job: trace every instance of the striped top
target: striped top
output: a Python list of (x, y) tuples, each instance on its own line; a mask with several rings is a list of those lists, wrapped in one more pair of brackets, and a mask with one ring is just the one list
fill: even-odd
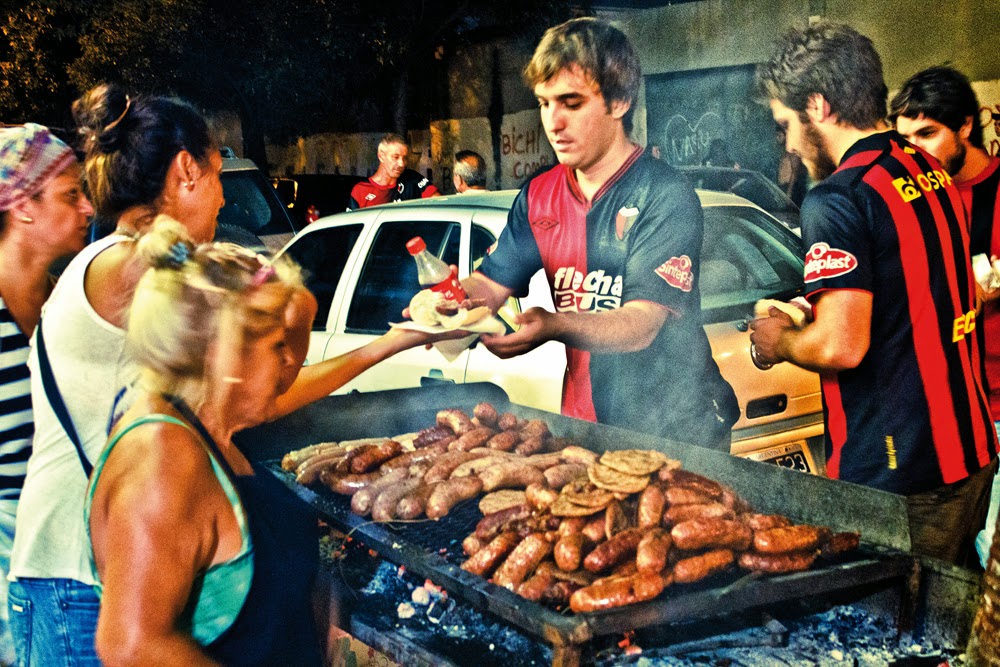
[(23, 487), (34, 429), (27, 360), (29, 351), (29, 342), (14, 320), (1, 297), (0, 299), (0, 500), (18, 500)]
[(813, 303), (824, 290), (849, 289), (873, 294), (870, 347), (858, 367), (821, 375), (826, 417), (828, 472), (829, 476), (908, 496), (960, 481), (989, 463), (998, 450), (981, 372), (981, 353), (975, 332), (977, 323), (966, 214), (958, 190), (937, 162), (893, 132), (873, 134), (855, 143), (846, 153), (837, 171), (808, 193), (802, 209), (806, 293)]

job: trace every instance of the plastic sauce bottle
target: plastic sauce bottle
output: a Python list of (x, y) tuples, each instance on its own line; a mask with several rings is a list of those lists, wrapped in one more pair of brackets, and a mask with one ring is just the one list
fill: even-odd
[(465, 293), (458, 280), (457, 274), (442, 260), (428, 251), (424, 240), (420, 237), (415, 237), (406, 243), (406, 248), (414, 258), (417, 266), (418, 280), (422, 288), (441, 293), (447, 300), (462, 301), (467, 298)]

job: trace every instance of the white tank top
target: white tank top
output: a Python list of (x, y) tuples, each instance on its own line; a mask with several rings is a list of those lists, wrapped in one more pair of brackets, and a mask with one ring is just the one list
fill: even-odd
[[(84, 520), (84, 501), (88, 482), (75, 448), (53, 411), (42, 385), (33, 338), (29, 363), (35, 424), (33, 451), (27, 465), (27, 475), (18, 508), (10, 578), (66, 578), (93, 585)], [(84, 293), (84, 278), (91, 261), (102, 251), (128, 237), (113, 235), (89, 245), (70, 262), (43, 308), (42, 317), (46, 347), (55, 379), (89, 461), (96, 462), (107, 441), (110, 415), (117, 393), (135, 381), (137, 371), (124, 352), (125, 330), (106, 322), (91, 306)]]

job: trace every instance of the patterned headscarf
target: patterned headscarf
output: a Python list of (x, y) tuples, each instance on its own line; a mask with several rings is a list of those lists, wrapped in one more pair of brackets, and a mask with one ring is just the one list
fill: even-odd
[(45, 127), (32, 123), (27, 123), (22, 126), (0, 128), (0, 211), (8, 210), (37, 193), (76, 159), (73, 151), (68, 145), (56, 137)]

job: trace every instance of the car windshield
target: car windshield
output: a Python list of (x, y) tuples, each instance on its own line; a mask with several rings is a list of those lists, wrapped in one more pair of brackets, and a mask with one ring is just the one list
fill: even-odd
[(701, 261), (700, 281), (703, 315), (706, 324), (741, 319), (752, 314), (755, 302), (763, 298), (779, 298), (785, 300), (803, 292), (803, 254), (801, 250), (800, 239), (770, 217), (758, 210), (747, 206), (711, 206), (704, 208), (704, 237)]
[(218, 216), (218, 224), (233, 226), (247, 231), (259, 237), (274, 234), (287, 234), (292, 231), (287, 216), (282, 209), (271, 184), (256, 170), (225, 171), (221, 174), (225, 203)]
[(777, 186), (766, 179), (761, 173), (750, 170), (696, 168), (683, 170), (685, 174), (696, 188), (733, 193), (751, 201), (767, 211), (797, 211), (798, 207)]

